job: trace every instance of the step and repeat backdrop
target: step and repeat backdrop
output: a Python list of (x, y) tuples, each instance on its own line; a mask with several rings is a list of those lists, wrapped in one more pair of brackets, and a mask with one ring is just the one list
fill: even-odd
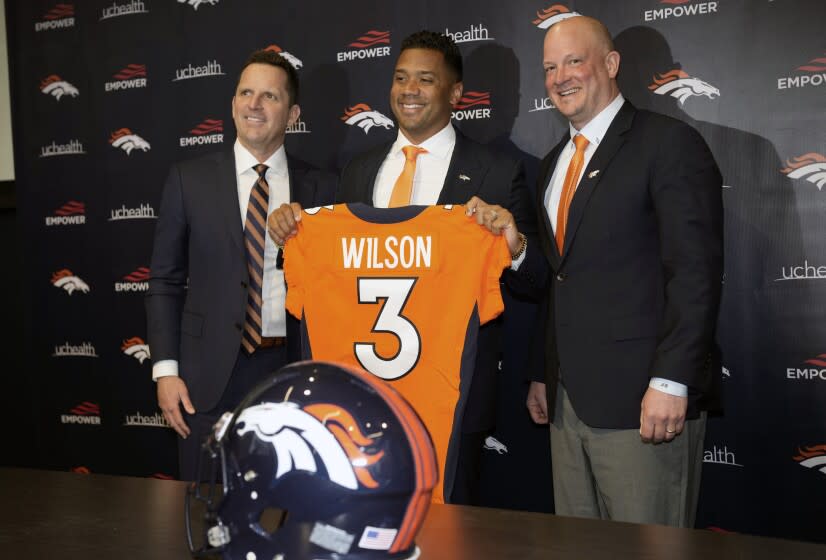
[[(544, 92), (541, 55), (544, 32), (560, 15), (574, 10), (605, 21), (622, 56), (620, 87), (632, 103), (686, 120), (703, 133), (724, 174), (726, 253), (724, 296), (718, 329), (726, 410), (709, 422), (698, 527), (823, 541), (826, 512), (826, 187), (826, 4), (821, 0), (454, 1), (444, 2), (213, 0), (7, 0), (15, 149), (21, 237), (24, 241), (27, 331), (25, 375), (32, 377), (25, 424), (41, 441), (38, 462), (46, 468), (167, 478), (176, 477), (175, 436), (157, 409), (143, 307), (161, 188), (171, 162), (231, 147), (235, 136), (229, 107), (240, 66), (250, 52), (264, 47), (281, 53), (299, 70), (302, 114), (285, 141), (289, 152), (320, 167), (337, 170), (354, 154), (397, 134), (387, 98), (401, 39), (422, 27), (448, 33), (459, 43), (465, 59), (464, 95), (453, 113), (453, 123), (471, 137), (521, 156), (533, 182), (538, 162), (568, 128)], [(547, 428), (533, 426), (525, 411), (525, 345), (532, 333), (533, 306), (509, 297), (501, 372), (499, 424), (486, 443), (484, 476), (487, 505), (543, 511), (553, 510)]]

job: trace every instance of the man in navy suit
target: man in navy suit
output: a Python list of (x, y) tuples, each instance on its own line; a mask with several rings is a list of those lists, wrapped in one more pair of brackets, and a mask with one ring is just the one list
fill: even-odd
[[(543, 267), (552, 270), (543, 297), (544, 330), (536, 337), (544, 365), (529, 390), (527, 405), (532, 418), (541, 424), (550, 421), (555, 506), (558, 514), (680, 526), (694, 526), (705, 429), (705, 412), (717, 397), (719, 378), (710, 366), (722, 279), (722, 178), (713, 157), (702, 137), (684, 122), (632, 107), (620, 94), (616, 81), (620, 58), (604, 25), (590, 17), (576, 16), (551, 25), (544, 42), (543, 62), (546, 90), (559, 112), (569, 120), (569, 130), (541, 164), (537, 201), (540, 246), (530, 246), (518, 270), (539, 278)], [(514, 230), (505, 230), (513, 244)]]
[[(258, 181), (266, 182), (269, 200), (258, 199), (263, 215), (283, 203), (294, 201), (310, 206), (333, 202), (336, 178), (318, 171), (286, 154), (284, 147), (285, 131), (299, 116), (297, 73), (279, 54), (258, 50), (244, 64), (232, 102), (232, 114), (238, 136), (232, 149), (173, 165), (164, 189), (151, 262), (151, 279), (146, 301), (148, 334), (159, 405), (166, 419), (179, 435), (180, 478), (194, 481), (201, 444), (220, 414), (233, 409), (259, 380), (291, 359), (297, 359), (297, 324), (284, 313), (285, 287), (276, 246), (268, 236), (259, 236), (259, 269), (249, 268), (247, 243), (252, 227), (248, 212)], [(259, 277), (256, 282), (251, 282), (250, 270)], [(254, 301), (254, 312), (247, 308), (251, 297)]]
[[(389, 207), (397, 180), (405, 169), (404, 147), (411, 146), (424, 150), (417, 155), (411, 193), (403, 203), (419, 205), (479, 203), (483, 201), (509, 209), (523, 235), (532, 236), (536, 229), (521, 161), (470, 140), (451, 125), (452, 108), (463, 96), (462, 56), (457, 46), (449, 37), (430, 31), (420, 31), (403, 39), (390, 90), (390, 105), (399, 127), (398, 137), (353, 158), (341, 173), (337, 202), (360, 202), (379, 207)], [(481, 327), (475, 369), (463, 392), (467, 397), (464, 414), (460, 421), (462, 433), (458, 459), (459, 467), (448, 502), (474, 505), (479, 502), (479, 472), (484, 439), (494, 427), (496, 407), (496, 375), (501, 352), (502, 323), (500, 319)], [(277, 239), (286, 239), (294, 234), (298, 209), (293, 205), (273, 214), (270, 219), (271, 234)], [(521, 292), (524, 281), (516, 275), (506, 272), (505, 281)]]

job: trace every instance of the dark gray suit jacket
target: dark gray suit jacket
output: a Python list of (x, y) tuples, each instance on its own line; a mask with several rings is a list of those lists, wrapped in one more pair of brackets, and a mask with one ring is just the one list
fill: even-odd
[[(153, 362), (169, 359), (178, 360), (180, 374), (187, 384), (190, 397), (196, 410), (208, 411), (216, 405), (228, 380), (241, 345), (241, 331), (245, 318), (248, 277), (238, 196), (234, 156), (231, 149), (173, 165), (163, 192), (151, 263), (151, 275), (146, 299), (148, 340)], [(290, 199), (308, 207), (332, 203), (337, 179), (334, 175), (313, 169), (307, 164), (288, 156)], [(288, 316), (288, 340), (293, 350), (290, 357), (298, 360), (297, 323)]]

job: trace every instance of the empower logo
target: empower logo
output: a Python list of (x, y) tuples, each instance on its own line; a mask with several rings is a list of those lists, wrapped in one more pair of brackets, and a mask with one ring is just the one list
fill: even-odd
[(122, 277), (122, 281), (115, 282), (115, 292), (144, 292), (148, 290), (148, 280), (150, 276), (150, 269), (147, 267), (139, 267), (134, 271)]
[(80, 344), (70, 344), (68, 341), (61, 345), (55, 345), (52, 357), (58, 358), (69, 357), (84, 357), (99, 358), (95, 348), (91, 342), (84, 342)]
[(195, 11), (202, 5), (206, 4), (212, 6), (216, 5), (219, 0), (176, 0), (181, 4), (186, 4), (192, 7)]
[(287, 61), (297, 70), (303, 67), (303, 62), (292, 54), (282, 49), (277, 45), (271, 44), (263, 50), (267, 51), (274, 52), (278, 54)]
[(215, 119), (206, 119), (189, 131), (190, 136), (186, 136), (179, 138), (179, 143), (180, 147), (188, 147), (207, 144), (216, 144), (223, 143), (223, 121)]
[(381, 127), (386, 129), (390, 129), (394, 127), (393, 121), (379, 112), (371, 109), (369, 105), (363, 103), (359, 103), (345, 110), (344, 115), (339, 118), (346, 123), (345, 124), (358, 126), (367, 134), (374, 127)]
[(659, 4), (664, 4), (670, 6), (658, 9), (646, 10), (643, 15), (645, 21), (652, 21), (661, 20), (714, 13), (718, 12), (718, 2), (714, 1), (697, 3), (693, 3), (693, 0), (660, 0)]
[(85, 204), (82, 202), (70, 200), (54, 211), (54, 215), (45, 217), (45, 226), (51, 226), (81, 225), (86, 223), (85, 210)]
[(80, 140), (73, 139), (63, 144), (58, 144), (54, 141), (50, 144), (46, 146), (42, 146), (39, 157), (41, 158), (46, 157), (73, 155), (82, 155), (86, 153)]
[(347, 45), (353, 49), (337, 53), (337, 61), (342, 62), (351, 61), (357, 59), (374, 58), (388, 56), (390, 53), (390, 46), (378, 46), (385, 44), (390, 45), (390, 31), (383, 31), (371, 30)]
[(70, 414), (62, 414), (60, 417), (61, 423), (66, 424), (101, 425), (100, 410), (100, 406), (96, 403), (88, 401), (84, 401), (69, 410)]
[(476, 27), (472, 23), (467, 30), (451, 32), (448, 28), (445, 28), (444, 35), (449, 37), (457, 44), (461, 43), (483, 41), (495, 40), (495, 38), (491, 37), (487, 28), (480, 22)]
[(817, 445), (800, 447), (798, 450), (798, 455), (793, 456), (793, 459), (798, 462), (801, 466), (812, 469), (816, 469), (826, 475), (826, 444)]
[(820, 354), (814, 358), (803, 361), (809, 367), (795, 368), (786, 368), (786, 374), (787, 379), (798, 380), (817, 380), (826, 381), (826, 354)]
[(46, 95), (50, 95), (58, 101), (64, 96), (77, 97), (79, 93), (78, 89), (67, 81), (63, 80), (57, 74), (53, 74), (41, 80), (40, 87), (40, 91)]
[(147, 87), (147, 76), (146, 65), (142, 64), (128, 64), (127, 66), (113, 75), (114, 80), (105, 83), (104, 88), (106, 92), (116, 91), (130, 89), (143, 88)]
[(126, 207), (124, 203), (120, 208), (110, 210), (110, 218), (106, 221), (115, 221), (137, 219), (157, 219), (157, 218), (154, 208), (148, 203), (140, 204), (140, 207)]
[(34, 24), (36, 32), (65, 28), (74, 27), (75, 23), (74, 14), (74, 5), (67, 3), (58, 3), (43, 16), (42, 20)]
[(116, 17), (138, 14), (145, 13), (149, 13), (144, 4), (141, 0), (132, 0), (131, 2), (120, 4), (115, 2), (110, 6), (103, 8), (99, 21), (110, 19)]
[(466, 91), (454, 107), (451, 118), (458, 121), (467, 120), (486, 119), (490, 118), (491, 112), (491, 100), (489, 92)]
[(720, 96), (720, 91), (716, 88), (706, 82), (694, 77), (689, 76), (687, 73), (679, 69), (675, 69), (665, 73), (653, 77), (653, 83), (647, 87), (655, 94), (662, 95), (667, 95), (679, 99), (681, 106), (689, 97), (696, 96), (706, 96), (712, 100)]
[(72, 295), (76, 291), (82, 293), (88, 293), (90, 290), (90, 286), (70, 270), (65, 268), (53, 273), (51, 280), (52, 285), (67, 292), (68, 295)]
[(792, 179), (803, 179), (816, 185), (820, 191), (826, 184), (826, 157), (820, 154), (812, 152), (786, 160), (786, 167), (780, 171)]
[(802, 72), (806, 72), (806, 74), (800, 74), (783, 78), (778, 78), (777, 83), (777, 89), (781, 90), (793, 88), (800, 88), (812, 86), (823, 86), (826, 82), (826, 52), (824, 55), (812, 59), (807, 63), (800, 66), (795, 70)]
[(114, 148), (119, 148), (126, 152), (129, 156), (133, 150), (138, 149), (145, 152), (151, 149), (150, 144), (145, 140), (136, 134), (135, 134), (128, 128), (122, 128), (112, 133), (109, 142)]
[(123, 341), (121, 349), (124, 354), (137, 360), (142, 365), (146, 360), (151, 358), (151, 355), (149, 347), (140, 337), (133, 337)]
[(578, 12), (572, 11), (566, 6), (562, 4), (554, 4), (549, 7), (541, 11), (536, 12), (536, 18), (532, 22), (535, 26), (541, 29), (547, 29), (556, 23), (575, 16), (580, 15)]

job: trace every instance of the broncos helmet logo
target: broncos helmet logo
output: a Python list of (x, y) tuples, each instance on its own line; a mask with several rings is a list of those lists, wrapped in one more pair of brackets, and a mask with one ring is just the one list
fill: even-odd
[(71, 296), (75, 290), (83, 293), (87, 293), (90, 291), (90, 287), (84, 281), (74, 274), (68, 269), (62, 269), (53, 274), (51, 281), (54, 286), (64, 290)]
[(807, 446), (799, 448), (799, 455), (792, 457), (802, 466), (809, 468), (815, 468), (826, 475), (826, 444), (820, 444), (822, 445)]
[(394, 127), (393, 121), (379, 112), (371, 109), (367, 104), (361, 103), (347, 109), (341, 118), (347, 125), (355, 125), (363, 129), (366, 135), (373, 126), (380, 126), (386, 129), (390, 129)]
[(140, 337), (133, 337), (124, 341), (120, 349), (126, 354), (138, 360), (140, 364), (143, 364), (145, 360), (151, 358), (149, 347)]
[(110, 143), (114, 147), (123, 149), (129, 156), (132, 150), (139, 149), (145, 152), (152, 148), (150, 144), (142, 138), (127, 128), (122, 128), (112, 133), (110, 139)]
[(77, 97), (79, 93), (78, 89), (68, 82), (55, 75), (50, 75), (41, 82), (41, 90), (44, 94), (51, 95), (58, 101), (65, 95), (73, 97)]
[(808, 153), (786, 161), (787, 167), (781, 170), (785, 174), (790, 178), (795, 179), (804, 179), (814, 184), (821, 190), (826, 184), (826, 157), (817, 153)]
[(178, 3), (185, 3), (193, 7), (197, 11), (198, 7), (203, 4), (216, 5), (219, 0), (178, 0)]
[(678, 99), (682, 106), (686, 99), (692, 96), (700, 96), (704, 95), (712, 99), (720, 96), (720, 91), (711, 85), (697, 78), (691, 77), (682, 70), (676, 69), (664, 74), (661, 74), (653, 79), (654, 83), (648, 86), (653, 93), (660, 95), (669, 95)]
[(308, 405), (303, 409), (291, 402), (275, 403), (268, 402), (243, 409), (236, 422), (237, 436), (252, 432), (260, 440), (271, 443), (275, 451), (277, 464), (276, 479), (294, 470), (300, 470), (314, 473), (318, 471), (316, 457), (320, 460), (331, 481), (346, 488), (356, 490), (360, 481), (363, 486), (374, 488), (379, 486), (367, 469), (382, 458), (383, 452), (368, 454), (361, 449), (372, 444), (372, 439), (362, 433), (352, 416), (345, 410), (335, 405), (323, 404)]

